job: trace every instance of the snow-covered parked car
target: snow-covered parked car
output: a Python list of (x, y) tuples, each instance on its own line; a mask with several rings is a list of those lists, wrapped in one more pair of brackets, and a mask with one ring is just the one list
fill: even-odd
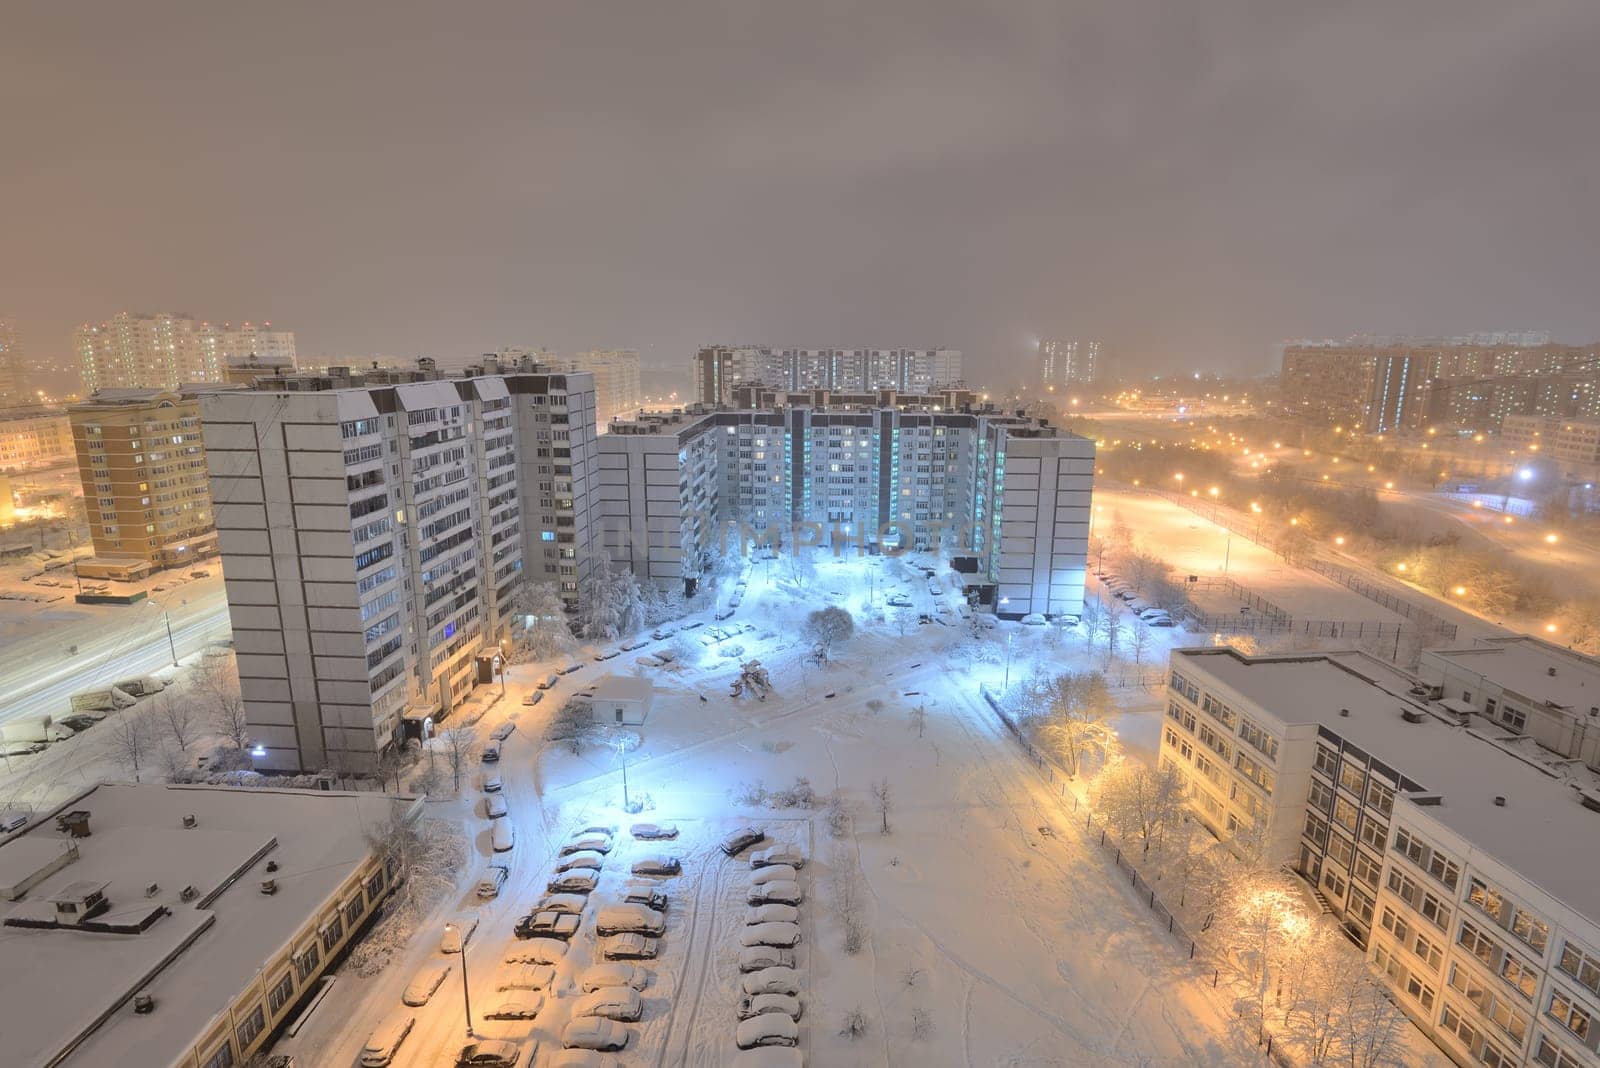
[(613, 1021), (597, 1017), (583, 1017), (571, 1021), (562, 1032), (562, 1040), (564, 1047), (609, 1052), (622, 1050), (627, 1045), (630, 1034), (628, 1029)]
[(368, 1039), (361, 1052), (359, 1062), (362, 1068), (383, 1068), (391, 1064), (400, 1046), (411, 1032), (415, 1024), (415, 1016), (409, 1013), (402, 1013), (391, 1017), (379, 1026)]
[(497, 897), (508, 876), (508, 870), (506, 866), (497, 864), (492, 864), (485, 867), (475, 888), (476, 896), (482, 899), (491, 899)]
[(500, 775), (496, 773), (486, 773), (482, 781), (482, 790), (486, 793), (497, 793), (502, 790), (503, 784)]
[(501, 752), (501, 747), (499, 742), (491, 740), (483, 746), (480, 757), (482, 763), (487, 764), (496, 763), (500, 760)]
[(637, 876), (673, 876), (681, 873), (681, 861), (677, 856), (666, 854), (645, 854), (636, 859), (632, 866), (632, 873)]
[(679, 833), (677, 825), (669, 823), (654, 823), (643, 822), (633, 824), (630, 828), (630, 835), (636, 839), (650, 841), (676, 839)]
[(558, 674), (563, 675), (567, 675), (575, 672), (579, 670), (584, 666), (582, 661), (573, 658), (568, 660), (564, 665), (557, 669)]
[(638, 992), (628, 987), (607, 987), (582, 995), (573, 1003), (571, 1013), (574, 1018), (597, 1017), (622, 1021), (636, 1021), (642, 1016), (642, 1001)]
[(624, 651), (633, 651), (644, 647), (649, 644), (649, 640), (642, 638), (636, 638), (621, 644), (620, 649)]
[(583, 991), (590, 992), (611, 987), (626, 987), (636, 990), (642, 990), (648, 984), (650, 973), (643, 967), (617, 962), (592, 965), (578, 976), (578, 984)]
[(508, 721), (496, 726), (489, 736), (497, 742), (504, 742), (516, 729), (516, 724)]
[(495, 819), (492, 823), (491, 846), (493, 851), (497, 853), (504, 853), (513, 849), (515, 843), (514, 826), (511, 820)]
[(740, 935), (740, 944), (746, 947), (761, 945), (784, 947), (792, 947), (801, 941), (801, 929), (797, 923), (787, 923), (775, 922), (745, 926)]
[(794, 996), (798, 994), (800, 987), (798, 974), (793, 968), (783, 967), (773, 967), (741, 976), (741, 989), (746, 995), (769, 994), (776, 993)]
[(549, 937), (535, 937), (520, 942), (508, 950), (504, 957), (504, 964), (543, 964), (554, 965), (559, 963), (565, 958), (568, 947), (567, 941)]
[(889, 607), (911, 607), (912, 603), (910, 599), (903, 595), (897, 594), (889, 597), (886, 602)]
[(757, 869), (751, 872), (748, 883), (753, 886), (759, 886), (782, 881), (794, 882), (798, 881), (798, 873), (794, 867), (787, 865), (775, 865)]
[(549, 938), (568, 940), (575, 936), (581, 925), (581, 915), (551, 911), (543, 911), (529, 914), (520, 918), (515, 925), (514, 934), (518, 939)]
[(765, 1046), (796, 1046), (799, 1040), (799, 1029), (795, 1021), (781, 1014), (765, 1013), (742, 1021), (737, 1025), (735, 1039), (738, 1049), (749, 1049)]
[(544, 994), (538, 992), (531, 991), (510, 994), (492, 1006), (485, 1015), (487, 1019), (502, 1020), (535, 1020), (542, 1009), (544, 1001)]
[(609, 853), (612, 847), (612, 839), (610, 833), (598, 832), (580, 832), (561, 847), (560, 854), (564, 856), (583, 851), (592, 851), (604, 854)]
[(605, 854), (592, 850), (583, 850), (562, 856), (557, 862), (555, 870), (559, 873), (577, 869), (590, 869), (598, 871), (604, 867)]
[(1047, 621), (1044, 615), (1039, 613), (1030, 613), (1023, 616), (1019, 621), (1022, 625), (1031, 626), (1043, 626), (1047, 625)]
[(797, 1022), (803, 1009), (798, 997), (784, 994), (757, 994), (741, 996), (737, 1012), (738, 1018), (742, 1020), (766, 1013), (776, 1013), (786, 1015)]
[(1172, 628), (1177, 625), (1175, 621), (1169, 617), (1159, 617), (1147, 621), (1151, 627), (1168, 628)]
[(655, 629), (652, 633), (652, 638), (656, 640), (663, 640), (674, 635), (677, 631), (677, 627), (670, 625), (664, 625)]
[(739, 969), (742, 974), (772, 967), (794, 967), (795, 961), (793, 949), (765, 945), (745, 947), (741, 949), (738, 960)]
[(555, 980), (555, 969), (548, 965), (509, 965), (501, 968), (496, 974), (493, 987), (498, 991), (541, 991), (550, 987)]
[(423, 966), (403, 992), (402, 999), (403, 1003), (409, 1006), (421, 1006), (427, 1003), (449, 973), (452, 965), (441, 962), (433, 962)]
[(547, 884), (547, 890), (552, 893), (589, 893), (593, 891), (598, 881), (598, 875), (593, 869), (579, 868), (556, 874)]
[(543, 699), (545, 693), (541, 690), (535, 690), (525, 695), (522, 701), (523, 705), (529, 707), (537, 706)]
[(559, 679), (559, 675), (552, 672), (544, 676), (537, 684), (537, 688), (542, 691), (551, 689), (556, 685)]
[(630, 933), (612, 936), (601, 941), (600, 946), (603, 959), (609, 961), (644, 960), (653, 960), (659, 955), (659, 939), (635, 933)]
[(754, 852), (750, 857), (750, 864), (753, 869), (776, 865), (786, 865), (798, 869), (804, 866), (805, 858), (801, 850), (794, 845), (778, 845)]
[(490, 819), (499, 819), (505, 817), (508, 813), (508, 805), (503, 792), (495, 792), (487, 795), (485, 799), (485, 814)]
[(761, 905), (771, 903), (798, 905), (805, 897), (798, 883), (790, 881), (778, 881), (748, 888), (747, 903), (751, 905)]
[(469, 941), (479, 925), (480, 917), (476, 911), (467, 911), (453, 916), (446, 922), (440, 944), (440, 952), (447, 954), (457, 954), (461, 952), (463, 943)]
[(455, 1062), (457, 1068), (517, 1068), (522, 1059), (522, 1051), (519, 1045), (508, 1040), (485, 1039), (464, 1045)]
[(552, 893), (543, 897), (535, 907), (535, 912), (553, 912), (580, 915), (587, 906), (588, 898), (582, 894), (564, 893)]
[(658, 912), (666, 911), (668, 903), (668, 895), (654, 883), (638, 880), (631, 880), (623, 885), (623, 899), (625, 903), (640, 905)]
[(632, 933), (658, 936), (664, 932), (665, 922), (661, 914), (644, 906), (627, 904), (607, 906), (599, 910), (595, 919), (595, 931), (601, 935)]
[(765, 839), (766, 835), (763, 828), (752, 826), (746, 826), (733, 831), (722, 840), (720, 847), (726, 855), (733, 856)]
[(745, 925), (752, 925), (771, 922), (798, 922), (799, 917), (798, 909), (791, 905), (779, 904), (767, 904), (748, 908), (745, 917)]

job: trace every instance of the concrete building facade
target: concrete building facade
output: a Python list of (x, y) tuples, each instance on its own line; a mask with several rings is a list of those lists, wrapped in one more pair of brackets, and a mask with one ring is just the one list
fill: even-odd
[(271, 329), (269, 324), (212, 324), (185, 314), (121, 312), (104, 323), (81, 325), (73, 334), (85, 395), (108, 389), (174, 389), (184, 384), (224, 382), (224, 370), (230, 362), (254, 353), (265, 360), (294, 366), (295, 348), (293, 332)]
[(0, 471), (12, 472), (59, 465), (73, 459), (75, 454), (71, 426), (66, 411), (35, 405), (0, 408)]
[(1093, 340), (1044, 339), (1038, 342), (1037, 367), (1039, 384), (1048, 389), (1066, 389), (1095, 382), (1099, 375), (1102, 363), (1101, 356), (1102, 342)]
[(1397, 1003), (1459, 1065), (1595, 1066), (1600, 1032), (1591, 1024), (1600, 1010), (1600, 903), (1594, 892), (1600, 864), (1592, 846), (1600, 829), (1600, 797), (1593, 774), (1576, 774), (1560, 756), (1507, 741), (1495, 724), (1434, 700), (1428, 687), (1365, 653), (1247, 658), (1228, 648), (1174, 651), (1160, 761), (1186, 778), (1195, 811), (1216, 833), (1260, 849), (1264, 862), (1289, 864), (1336, 916), (1390, 985)]
[(28, 379), (21, 337), (14, 319), (0, 316), (0, 405), (16, 406), (30, 399), (27, 391)]
[(826, 390), (862, 392), (885, 389), (924, 394), (962, 381), (962, 353), (951, 349), (786, 349), (763, 346), (712, 346), (700, 349), (695, 358), (696, 398), (702, 404), (725, 405), (732, 402), (734, 387), (747, 383), (788, 390)]
[(84, 495), (85, 508), (96, 558), (115, 561), (141, 561), (155, 568), (179, 567), (216, 553), (211, 491), (197, 392), (132, 389), (103, 391), (67, 409)]
[(518, 593), (533, 566), (575, 602), (586, 552), (588, 453), (592, 451), (593, 391), (589, 376), (505, 372), (497, 365), (474, 368), (463, 378), (445, 378), (426, 360), (415, 370), (261, 378), (254, 389), (217, 390), (205, 397), (204, 420), (240, 678), (253, 740), (265, 750), (257, 766), (276, 769), (336, 767), (368, 772), (405, 731), (445, 718), (477, 682), (477, 657), (492, 655), (511, 635)]

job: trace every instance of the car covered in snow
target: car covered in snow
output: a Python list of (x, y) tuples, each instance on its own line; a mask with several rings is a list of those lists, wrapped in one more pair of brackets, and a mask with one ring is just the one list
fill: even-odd
[(759, 827), (751, 826), (744, 826), (726, 835), (720, 844), (721, 849), (727, 856), (733, 856), (758, 843), (766, 838), (765, 830)]
[(608, 961), (653, 960), (659, 955), (659, 939), (635, 933), (627, 933), (608, 937), (600, 941), (601, 958)]
[(803, 1009), (800, 1000), (792, 995), (774, 993), (768, 994), (745, 995), (741, 997), (737, 1011), (738, 1018), (742, 1020), (766, 1013), (776, 1013), (786, 1015), (797, 1022)]
[(534, 912), (554, 912), (578, 915), (582, 913), (587, 906), (588, 898), (582, 894), (564, 893), (552, 893), (543, 897), (535, 907)]
[(897, 594), (889, 597), (886, 602), (889, 607), (911, 607), (912, 603), (909, 597)]
[(571, 939), (579, 930), (582, 921), (580, 915), (553, 911), (533, 912), (518, 919), (513, 932), (517, 938), (524, 940), (543, 937), (565, 940)]
[(556, 685), (559, 679), (559, 675), (552, 672), (544, 676), (537, 684), (537, 688), (542, 691), (551, 689)]
[(361, 1068), (383, 1068), (391, 1064), (400, 1047), (415, 1026), (415, 1016), (409, 1013), (401, 1013), (389, 1018), (374, 1031), (365, 1044), (359, 1057)]
[(576, 1018), (593, 1016), (622, 1021), (636, 1021), (642, 1016), (642, 1000), (638, 992), (628, 987), (605, 987), (581, 996), (572, 1003), (571, 1015)]
[(1151, 627), (1164, 628), (1172, 628), (1177, 625), (1175, 621), (1168, 617), (1162, 617), (1149, 620), (1148, 622)]
[(485, 1014), (486, 1018), (496, 1020), (533, 1020), (537, 1018), (544, 1004), (544, 994), (534, 991), (511, 993), (494, 1004)]
[(495, 974), (494, 987), (497, 991), (541, 991), (550, 987), (555, 981), (555, 969), (548, 965), (508, 965), (503, 967)]
[(451, 964), (442, 962), (432, 962), (423, 966), (408, 985), (402, 995), (402, 1002), (409, 1006), (420, 1006), (425, 1005), (444, 980), (451, 970)]
[(564, 855), (557, 861), (555, 871), (562, 872), (585, 868), (598, 871), (603, 868), (605, 860), (605, 854), (592, 850), (584, 850)]
[(681, 873), (681, 861), (677, 856), (668, 854), (644, 854), (635, 860), (632, 866), (632, 873), (637, 876), (672, 876)]
[(500, 724), (494, 728), (490, 735), (493, 740), (500, 742), (504, 742), (516, 729), (516, 723), (507, 721)]
[(485, 812), (487, 817), (491, 819), (499, 819), (505, 817), (508, 813), (508, 805), (503, 792), (494, 792), (485, 797)]
[(602, 662), (611, 660), (619, 656), (622, 650), (615, 648), (601, 650), (596, 652), (592, 658), (596, 662)]
[(563, 675), (567, 675), (575, 672), (579, 670), (584, 666), (582, 662), (574, 658), (567, 661), (564, 665), (557, 669), (558, 674)]
[(601, 935), (631, 933), (658, 936), (664, 932), (665, 922), (661, 914), (644, 906), (628, 904), (606, 906), (598, 911), (595, 920), (595, 931)]
[(630, 835), (636, 839), (649, 841), (674, 839), (678, 837), (679, 831), (676, 825), (671, 823), (660, 823), (642, 822), (633, 824), (630, 828)]
[(750, 864), (753, 869), (776, 865), (787, 865), (796, 869), (803, 867), (805, 862), (804, 855), (800, 849), (791, 845), (778, 845), (751, 853)]
[(475, 892), (480, 899), (491, 899), (497, 897), (508, 876), (508, 868), (504, 865), (492, 864), (485, 867), (476, 885)]
[(597, 1017), (583, 1017), (572, 1020), (561, 1033), (564, 1047), (605, 1052), (619, 1051), (627, 1045), (630, 1034), (628, 1029), (613, 1021)]
[(793, 996), (799, 993), (800, 986), (798, 973), (791, 967), (773, 967), (742, 975), (741, 980), (741, 988), (744, 994), (749, 995), (780, 993)]
[(496, 763), (500, 760), (501, 752), (501, 747), (499, 742), (491, 740), (483, 746), (480, 757), (481, 761), (486, 764)]
[(598, 874), (592, 869), (578, 868), (556, 874), (547, 884), (547, 890), (552, 893), (589, 893), (593, 891), (598, 881)]
[(779, 904), (767, 904), (752, 907), (747, 910), (745, 916), (745, 925), (752, 925), (770, 922), (798, 922), (799, 918), (798, 909), (791, 905)]
[(463, 943), (469, 941), (479, 925), (480, 917), (476, 911), (468, 911), (451, 916), (446, 922), (440, 944), (440, 952), (447, 954), (457, 954), (461, 952)]
[(482, 781), (482, 790), (487, 793), (497, 793), (501, 791), (503, 787), (502, 779), (498, 773), (486, 773)]
[(578, 984), (583, 991), (590, 992), (611, 987), (626, 987), (636, 990), (642, 990), (648, 984), (650, 973), (642, 967), (618, 962), (594, 964), (579, 975)]
[(739, 972), (744, 973), (757, 971), (772, 967), (794, 967), (795, 961), (793, 949), (765, 945), (744, 947), (739, 953), (738, 962)]
[(799, 1031), (797, 1022), (781, 1014), (764, 1013), (742, 1021), (736, 1027), (735, 1042), (740, 1050), (766, 1046), (776, 1046), (791, 1047), (797, 1045), (799, 1040)]
[(626, 642), (622, 643), (620, 647), (622, 651), (633, 651), (644, 647), (649, 644), (649, 639), (640, 638), (636, 638)]
[(515, 841), (514, 826), (511, 820), (497, 819), (492, 822), (491, 845), (493, 851), (497, 853), (507, 852), (513, 849)]
[(676, 627), (669, 625), (664, 625), (653, 630), (651, 635), (654, 640), (663, 640), (674, 635), (677, 631)]
[(585, 851), (592, 851), (604, 854), (609, 853), (612, 847), (612, 839), (610, 833), (598, 832), (579, 832), (561, 847), (560, 854), (564, 856)]
[(749, 888), (746, 900), (749, 905), (761, 905), (771, 903), (798, 905), (805, 897), (798, 883), (790, 881), (779, 881)]
[(1047, 621), (1044, 615), (1039, 613), (1028, 613), (1021, 618), (1019, 622), (1023, 625), (1028, 626), (1047, 626)]
[(666, 911), (669, 896), (655, 884), (643, 881), (630, 880), (623, 887), (623, 899), (625, 903), (640, 905), (658, 912)]
[(798, 944), (801, 940), (801, 929), (797, 923), (787, 923), (775, 922), (745, 926), (740, 933), (740, 944), (747, 947), (761, 945), (788, 947)]
[(798, 881), (798, 873), (794, 867), (787, 865), (775, 865), (756, 869), (750, 873), (749, 882), (753, 887), (781, 881)]
[(563, 960), (568, 948), (567, 941), (549, 937), (535, 937), (523, 941), (509, 949), (504, 956), (504, 963), (509, 964), (556, 964)]
[(537, 705), (544, 699), (544, 692), (541, 690), (535, 690), (525, 695), (522, 701), (523, 706), (532, 707)]
[(514, 1042), (496, 1039), (484, 1039), (465, 1045), (456, 1059), (456, 1068), (515, 1068), (522, 1063), (521, 1048)]

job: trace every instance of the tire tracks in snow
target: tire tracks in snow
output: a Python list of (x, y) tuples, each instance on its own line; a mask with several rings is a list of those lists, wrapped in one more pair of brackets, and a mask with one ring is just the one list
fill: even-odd
[[(695, 1032), (695, 1024), (714, 956), (716, 916), (723, 890), (722, 878), (730, 858), (711, 846), (711, 862), (703, 866), (696, 883), (695, 907), (689, 933), (689, 947), (685, 959), (684, 980), (691, 981), (690, 971), (695, 967), (695, 943), (698, 938), (701, 943), (698, 959), (699, 975), (692, 978), (693, 995), (685, 1013), (681, 1011), (682, 997), (674, 997), (671, 1022), (656, 1061), (658, 1068), (689, 1063)], [(681, 1028), (682, 1032), (682, 1056), (669, 1061), (669, 1056)], [(705, 883), (710, 879), (710, 901), (705, 900)]]

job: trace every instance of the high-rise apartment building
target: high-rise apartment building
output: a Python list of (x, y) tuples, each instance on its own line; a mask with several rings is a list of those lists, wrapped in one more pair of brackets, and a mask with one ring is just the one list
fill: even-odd
[(103, 560), (140, 561), (155, 568), (175, 567), (213, 554), (216, 547), (209, 480), (198, 396), (194, 391), (134, 390), (102, 390), (85, 402), (69, 406), (68, 413), (95, 555)]
[(1547, 344), (1525, 347), (1507, 343), (1480, 344), (1472, 339), (1357, 339), (1346, 341), (1302, 341), (1284, 346), (1280, 386), (1285, 410), (1303, 417), (1371, 433), (1417, 430), (1429, 426), (1486, 431), (1498, 430), (1508, 415), (1531, 415), (1600, 419), (1600, 347)]
[(1037, 364), (1039, 384), (1047, 389), (1066, 389), (1095, 382), (1100, 374), (1102, 342), (1092, 340), (1044, 339), (1038, 342)]
[(586, 372), (594, 376), (598, 427), (603, 431), (613, 420), (633, 418), (643, 404), (638, 351), (629, 349), (602, 350), (594, 349), (563, 358), (542, 355), (535, 357), (541, 364), (555, 370)]
[(762, 346), (713, 346), (700, 349), (695, 358), (696, 397), (703, 404), (730, 404), (733, 387), (743, 384), (756, 384), (781, 389), (806, 390), (823, 389), (858, 392), (887, 389), (923, 394), (962, 381), (962, 353), (949, 349), (778, 349)]
[(615, 565), (661, 584), (696, 580), (707, 557), (736, 547), (739, 528), (790, 546), (797, 524), (816, 525), (803, 536), (824, 548), (871, 545), (929, 549), (976, 558), (991, 602), (1002, 615), (1077, 616), (1081, 611), (1094, 461), (1093, 442), (1019, 416), (973, 405), (972, 394), (953, 390), (935, 394), (789, 392), (740, 387), (734, 408), (693, 407), (618, 424), (600, 441), (600, 537)]
[[(1600, 795), (1593, 772), (1539, 745), (1497, 716), (1481, 716), (1479, 701), (1519, 686), (1533, 696), (1525, 650), (1449, 667), (1443, 694), (1365, 654), (1296, 655), (1249, 658), (1227, 648), (1174, 651), (1160, 761), (1185, 776), (1200, 819), (1225, 838), (1253, 826), (1267, 863), (1288, 863), (1315, 889), (1393, 990), (1396, 1003), (1460, 1065), (1595, 1065), (1600, 1015), (1600, 910), (1592, 852), (1600, 827)], [(1504, 690), (1471, 681), (1474, 672), (1506, 675)]]
[(72, 431), (65, 411), (36, 405), (0, 408), (0, 472), (19, 471), (37, 467), (49, 467), (71, 460), (74, 454)]
[(480, 658), (490, 657), (511, 634), (516, 596), (526, 577), (553, 582), (574, 604), (588, 564), (588, 512), (594, 449), (594, 389), (590, 375), (546, 373), (535, 365), (507, 368), (491, 360), (449, 379), (425, 359), (412, 371), (330, 369), (328, 374), (259, 378), (254, 389), (217, 390), (205, 396), (203, 411), (240, 678), (253, 740), (267, 751), (256, 765), (276, 769), (339, 767), (369, 771), (406, 728), (446, 717), (476, 682)]
[(1600, 477), (1600, 420), (1563, 418), (1532, 415), (1507, 415), (1501, 425), (1501, 441), (1507, 448), (1532, 456), (1542, 457), (1556, 464), (1562, 476), (1591, 482)]
[(14, 319), (0, 316), (0, 405), (15, 405), (24, 402), (28, 376), (26, 372), (21, 339)]
[(100, 325), (85, 324), (75, 332), (74, 342), (86, 395), (102, 389), (174, 389), (183, 384), (222, 382), (228, 362), (253, 354), (292, 366), (294, 359), (294, 337), (291, 332), (270, 330), (270, 324), (210, 324), (182, 314), (122, 312)]

